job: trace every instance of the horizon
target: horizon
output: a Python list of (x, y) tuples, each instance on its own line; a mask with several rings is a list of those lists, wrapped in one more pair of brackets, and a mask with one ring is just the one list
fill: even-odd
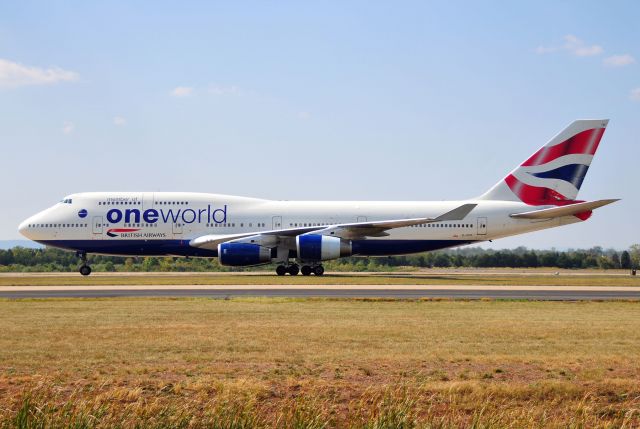
[[(479, 249), (489, 251), (512, 251), (520, 249), (543, 252), (548, 251), (568, 252), (575, 251), (586, 251), (601, 247), (603, 252), (613, 251), (618, 252), (629, 251), (629, 248), (621, 248), (594, 246), (587, 248), (565, 248), (561, 247), (543, 248), (533, 248), (525, 246), (509, 247), (511, 248), (501, 247), (487, 247), (481, 243), (437, 250), (423, 253), (455, 251), (469, 249)], [(9, 250), (17, 247), (21, 247), (31, 249), (39, 249), (50, 248), (55, 249), (55, 247), (48, 246), (25, 239), (19, 239), (17, 240), (0, 240), (0, 250)], [(376, 257), (372, 256), (366, 258), (387, 258), (387, 256), (382, 256)], [(134, 258), (143, 258), (146, 256), (137, 256)], [(59, 250), (72, 252), (72, 251), (61, 249)], [(125, 257), (132, 257), (130, 256), (122, 256)]]

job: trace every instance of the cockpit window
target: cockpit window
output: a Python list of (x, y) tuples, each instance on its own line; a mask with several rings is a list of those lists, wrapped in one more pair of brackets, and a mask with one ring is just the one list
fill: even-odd
[(72, 204), (72, 199), (68, 198), (66, 198), (62, 200), (61, 203), (68, 204)]

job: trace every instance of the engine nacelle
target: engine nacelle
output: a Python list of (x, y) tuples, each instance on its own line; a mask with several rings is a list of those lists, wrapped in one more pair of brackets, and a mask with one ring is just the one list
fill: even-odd
[(335, 237), (316, 234), (300, 235), (296, 237), (297, 254), (299, 259), (303, 261), (321, 261), (340, 258), (340, 257), (351, 256), (352, 250), (351, 241)]
[(221, 265), (234, 266), (244, 266), (257, 265), (271, 262), (271, 250), (272, 249), (255, 244), (241, 243), (222, 243), (218, 245), (218, 258)]

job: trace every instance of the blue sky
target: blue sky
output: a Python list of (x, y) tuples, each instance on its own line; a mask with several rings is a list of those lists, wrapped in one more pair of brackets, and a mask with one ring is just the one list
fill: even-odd
[(21, 220), (73, 192), (98, 190), (201, 191), (279, 199), (414, 200), (463, 199), (481, 194), (575, 118), (611, 118), (609, 127), (581, 190), (580, 199), (624, 198), (620, 203), (599, 210), (588, 223), (497, 241), (494, 247), (625, 247), (640, 241), (636, 219), (640, 209), (638, 185), (640, 114), (640, 2), (560, 2), (296, 2), (19, 2), (0, 3), (0, 202), (0, 239), (18, 239), (17, 225)]

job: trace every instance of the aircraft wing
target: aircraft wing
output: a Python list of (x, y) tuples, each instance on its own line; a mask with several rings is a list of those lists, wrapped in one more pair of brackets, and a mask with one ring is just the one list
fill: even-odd
[(563, 206), (556, 207), (520, 213), (511, 214), (510, 217), (514, 218), (531, 219), (547, 219), (578, 214), (590, 211), (603, 206), (604, 206), (620, 200), (618, 199), (604, 199), (606, 200), (601, 200), (571, 204)]
[(189, 244), (194, 247), (209, 249), (216, 249), (219, 244), (232, 241), (243, 242), (256, 242), (267, 246), (275, 244), (278, 237), (293, 237), (305, 234), (314, 234), (329, 235), (344, 238), (355, 238), (378, 237), (387, 235), (386, 230), (421, 224), (445, 221), (458, 221), (464, 219), (478, 204), (464, 204), (435, 218), (417, 218), (363, 222), (347, 223), (343, 224), (293, 228), (236, 234), (214, 235), (205, 235), (191, 240)]
[(377, 237), (389, 235), (385, 231), (391, 229), (436, 222), (447, 221), (458, 221), (464, 219), (478, 204), (464, 204), (435, 218), (417, 218), (393, 220), (362, 222), (341, 224), (328, 226), (321, 230), (312, 232), (323, 235), (329, 235), (344, 238), (356, 238)]
[(266, 231), (232, 234), (213, 234), (201, 236), (191, 240), (189, 246), (208, 249), (217, 249), (218, 244), (233, 241), (239, 241), (253, 237), (257, 237), (259, 236), (263, 238), (270, 237), (276, 238), (279, 237), (294, 237), (306, 233), (326, 228), (326, 226), (318, 226), (314, 227), (303, 227), (275, 230), (270, 230)]

